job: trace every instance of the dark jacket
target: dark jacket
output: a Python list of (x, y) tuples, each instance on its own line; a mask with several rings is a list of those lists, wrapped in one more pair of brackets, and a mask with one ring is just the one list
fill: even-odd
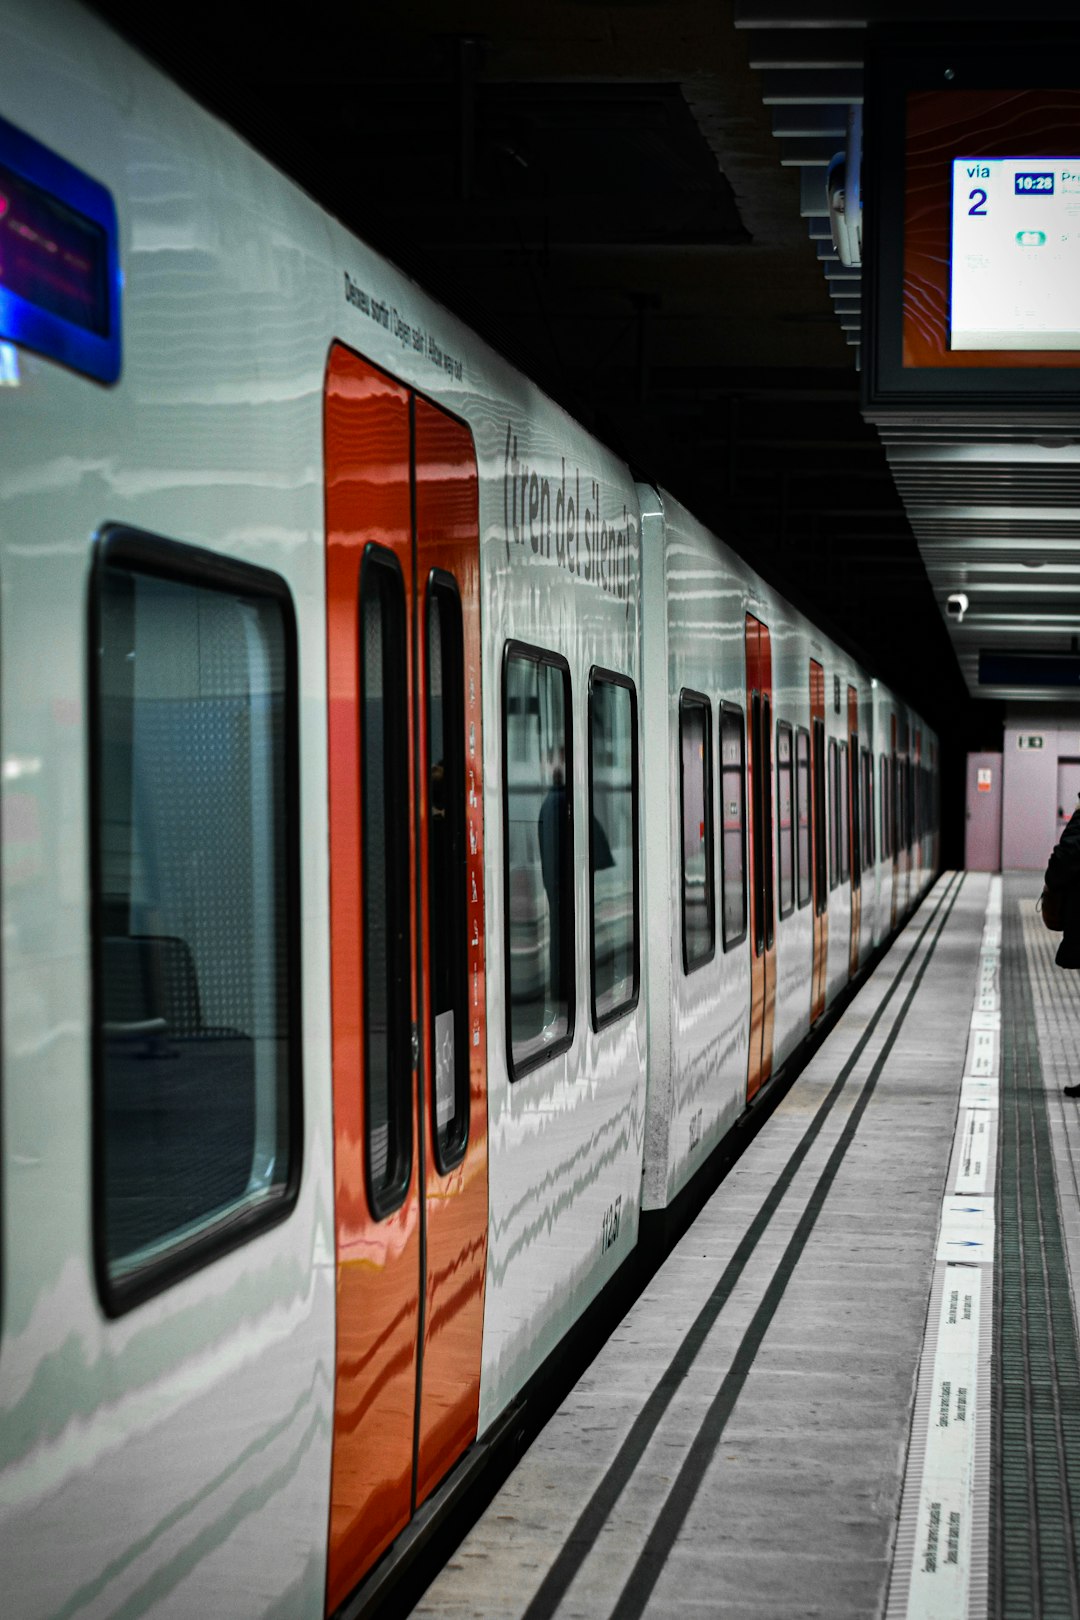
[(1080, 968), (1080, 807), (1071, 817), (1050, 857), (1044, 880), (1048, 889), (1064, 892), (1064, 934), (1055, 957), (1056, 965), (1066, 968)]

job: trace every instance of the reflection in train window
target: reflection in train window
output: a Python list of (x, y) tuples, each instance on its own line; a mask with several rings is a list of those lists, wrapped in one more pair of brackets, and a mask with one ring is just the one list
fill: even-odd
[(827, 909), (827, 891), (828, 885), (826, 851), (827, 838), (825, 729), (823, 720), (818, 716), (812, 719), (813, 763), (813, 837), (815, 876), (814, 904), (816, 915), (824, 915)]
[(288, 593), (279, 578), (186, 548), (117, 531), (101, 542), (95, 571), (94, 920), (97, 1247), (100, 1282), (108, 1309), (122, 1308), (285, 1212), (295, 1195), (300, 1133), (296, 794), (295, 633)]
[(839, 836), (840, 824), (839, 802), (840, 798), (840, 783), (837, 744), (835, 738), (830, 738), (828, 746), (829, 758), (829, 796), (830, 800), (829, 833), (829, 889), (835, 888), (840, 880)]
[(553, 653), (508, 642), (504, 664), (504, 813), (507, 1017), (510, 1074), (514, 1079), (571, 1045), (575, 1013), (572, 786), (573, 782), (570, 675), (566, 660)]
[(779, 912), (782, 919), (794, 910), (795, 824), (793, 805), (792, 727), (787, 722), (777, 722), (777, 840), (779, 863)]
[(408, 736), (406, 614), (404, 583), (396, 556), (387, 549), (369, 543), (362, 559), (359, 593), (363, 943), (363, 1020), (366, 1166), (371, 1211), (381, 1219), (400, 1206), (406, 1194), (412, 1163), (412, 1057), (409, 805), (408, 754), (401, 740)]
[(589, 742), (591, 938), (593, 1021), (596, 1030), (635, 1006), (638, 998), (639, 961), (637, 705), (634, 684), (625, 677), (594, 669), (589, 680)]
[(726, 702), (721, 709), (721, 851), (723, 930), (723, 942), (725, 951), (744, 940), (747, 932), (747, 908), (745, 858), (745, 805), (744, 718), (742, 709)]
[(710, 701), (702, 695), (684, 690), (680, 696), (680, 746), (682, 886), (682, 935), (684, 971), (688, 973), (711, 959), (715, 949), (712, 801), (712, 745)]
[(846, 742), (839, 742), (837, 752), (837, 797), (840, 808), (839, 826), (837, 840), (839, 859), (839, 878), (842, 883), (849, 881), (850, 871), (849, 823), (848, 817), (849, 805), (848, 749)]
[(465, 722), (464, 717), (464, 636), (460, 595), (452, 575), (433, 571), (427, 585), (425, 661), (427, 714), (430, 1003), (430, 1031), (433, 1056), (430, 1080), (436, 1156), (439, 1170), (444, 1174), (464, 1157), (468, 1133), (470, 1097), (470, 1056), (468, 1022), (468, 988)]
[(883, 860), (891, 857), (892, 849), (890, 836), (891, 824), (889, 801), (889, 763), (886, 755), (882, 753), (879, 757), (879, 790), (880, 814), (881, 853)]
[(805, 728), (800, 727), (796, 734), (796, 833), (797, 855), (797, 884), (798, 904), (801, 908), (810, 902), (812, 888), (811, 867), (810, 805), (810, 737)]

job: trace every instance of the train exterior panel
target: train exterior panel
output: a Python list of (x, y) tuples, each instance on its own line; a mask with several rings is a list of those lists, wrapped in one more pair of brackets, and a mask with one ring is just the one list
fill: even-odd
[[(933, 875), (932, 734), (666, 493), (654, 491), (452, 317), (69, 0), (3, 0), (4, 119), (107, 189), (115, 204), (122, 285), (119, 380), (107, 386), (25, 345), (0, 392), (0, 673), (4, 866), (0, 1560), (7, 1604), (18, 1615), (324, 1615), (363, 1581), (471, 1443), (486, 1434), (635, 1246), (641, 1211), (667, 1206)], [(851, 830), (862, 768), (851, 769), (848, 687), (879, 787), (875, 856), (862, 864), (861, 929), (851, 945)]]

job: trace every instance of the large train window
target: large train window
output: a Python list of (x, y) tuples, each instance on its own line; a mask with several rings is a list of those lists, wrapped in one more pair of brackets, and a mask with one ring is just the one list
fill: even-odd
[(684, 690), (680, 696), (680, 790), (682, 871), (682, 936), (684, 972), (688, 973), (712, 959), (715, 951), (711, 704), (702, 694)]
[(745, 855), (745, 791), (744, 714), (739, 706), (723, 703), (720, 712), (721, 742), (721, 861), (723, 946), (726, 951), (745, 940), (747, 929), (747, 905)]
[(863, 863), (864, 869), (872, 867), (875, 862), (875, 853), (872, 758), (869, 748), (864, 747), (861, 751), (863, 830)]
[(845, 850), (850, 856), (850, 874), (853, 890), (861, 888), (862, 862), (862, 837), (860, 812), (859, 757), (858, 733), (850, 732), (850, 747), (845, 774), (845, 786), (847, 793), (847, 809), (850, 820), (850, 844), (845, 838)]
[(589, 752), (592, 1014), (596, 1031), (637, 1005), (639, 981), (638, 809), (637, 698), (633, 682), (625, 676), (593, 668), (589, 681)]
[(839, 827), (837, 837), (837, 843), (839, 862), (839, 882), (846, 883), (850, 876), (849, 849), (848, 798), (849, 793), (848, 772), (848, 749), (845, 741), (837, 744), (837, 800), (839, 807)]
[(508, 642), (504, 664), (504, 820), (507, 1012), (509, 1071), (513, 1080), (568, 1048), (573, 1038), (575, 1004), (572, 787), (573, 767), (570, 673), (566, 660), (555, 653)]
[(371, 1213), (382, 1219), (401, 1205), (407, 1191), (412, 1159), (411, 901), (409, 832), (403, 809), (409, 802), (407, 752), (402, 740), (408, 735), (406, 609), (403, 576), (394, 552), (369, 543), (362, 559), (359, 586), (359, 687), (361, 736), (362, 982), (365, 1112), (365, 1161)]
[(840, 828), (840, 782), (837, 743), (835, 738), (830, 738), (828, 747), (829, 755), (829, 795), (830, 799), (829, 834), (829, 886), (830, 890), (836, 887), (840, 880), (839, 836)]
[(813, 839), (816, 887), (815, 892), (815, 912), (823, 916), (827, 908), (828, 877), (826, 852), (827, 838), (827, 806), (825, 729), (823, 719), (814, 716), (812, 723), (813, 761)]
[(433, 570), (427, 585), (425, 644), (427, 723), (430, 939), (430, 1021), (434, 1052), (431, 1077), (435, 1154), (439, 1170), (444, 1174), (463, 1158), (467, 1143), (470, 1104), (469, 1073), (465, 728), (464, 707), (464, 636), (461, 600), (455, 580), (449, 574)]
[(890, 859), (892, 852), (890, 834), (889, 792), (888, 759), (883, 752), (879, 757), (880, 843), (882, 860)]
[(777, 836), (779, 863), (779, 914), (782, 919), (794, 911), (795, 873), (795, 828), (793, 783), (792, 728), (787, 722), (778, 722), (776, 729), (777, 764)]
[(296, 1200), (301, 1152), (297, 693), (295, 623), (289, 592), (278, 576), (187, 547), (115, 529), (97, 546), (91, 596), (91, 713), (95, 1258), (103, 1303), (114, 1315), (282, 1217)]
[(796, 808), (797, 900), (800, 909), (810, 902), (812, 887), (810, 815), (810, 736), (805, 728), (799, 727), (796, 734), (795, 791)]
[(753, 692), (751, 700), (751, 809), (753, 833), (752, 854), (753, 882), (755, 899), (754, 914), (754, 953), (757, 957), (772, 947), (774, 940), (772, 772), (772, 729), (771, 704), (768, 696)]

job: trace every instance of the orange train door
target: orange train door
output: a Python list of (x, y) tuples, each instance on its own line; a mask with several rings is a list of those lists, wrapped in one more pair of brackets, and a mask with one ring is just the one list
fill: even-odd
[(337, 1291), (337, 1351), (326, 1611), (340, 1605), (477, 1431), (487, 1213), (478, 525), (476, 461), (467, 429), (343, 347), (330, 354), (325, 395), (326, 552), (332, 1037)]
[(775, 957), (773, 876), (771, 639), (769, 629), (752, 615), (746, 615), (747, 710), (749, 727), (750, 867), (751, 1020), (747, 1088), (748, 1102), (771, 1074), (775, 1004)]
[(812, 1023), (821, 1015), (825, 1008), (828, 940), (828, 905), (825, 738), (825, 687), (823, 666), (811, 658), (809, 666), (811, 731), (811, 806), (813, 945), (813, 961), (810, 1017)]
[(848, 722), (849, 738), (847, 784), (846, 788), (849, 806), (848, 825), (851, 885), (850, 941), (849, 948), (849, 977), (853, 977), (858, 969), (861, 932), (861, 834), (858, 715), (858, 695), (855, 686), (848, 685)]

